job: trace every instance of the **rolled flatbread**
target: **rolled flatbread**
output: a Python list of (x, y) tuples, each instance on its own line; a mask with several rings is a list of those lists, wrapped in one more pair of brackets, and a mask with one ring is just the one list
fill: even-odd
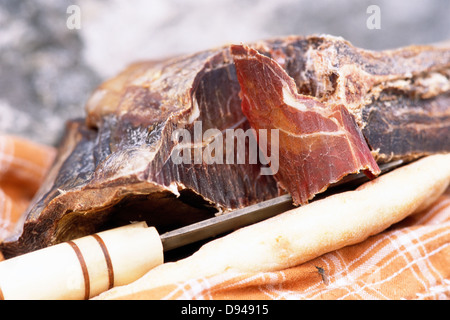
[(288, 211), (277, 216), (247, 227), (242, 228), (223, 237), (206, 244), (191, 256), (176, 262), (165, 263), (151, 270), (138, 280), (128, 285), (114, 288), (98, 296), (97, 299), (139, 299), (140, 293), (148, 289), (200, 277), (205, 277), (230, 271), (247, 272), (274, 271), (291, 267), (310, 260), (324, 254), (362, 241), (410, 215), (424, 209), (434, 202), (450, 185), (450, 154), (439, 154), (426, 157), (402, 167), (364, 184), (355, 190), (337, 194)]

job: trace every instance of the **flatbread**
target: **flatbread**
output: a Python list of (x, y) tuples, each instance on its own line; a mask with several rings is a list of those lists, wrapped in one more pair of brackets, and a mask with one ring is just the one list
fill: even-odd
[(128, 285), (114, 288), (100, 295), (96, 299), (139, 299), (140, 293), (148, 289), (200, 277), (205, 277), (230, 271), (245, 272), (275, 271), (295, 266), (324, 254), (362, 241), (410, 215), (424, 209), (435, 201), (450, 185), (450, 154), (440, 154), (426, 157), (384, 175), (363, 185), (356, 190), (337, 194), (281, 214), (277, 216), (233, 232), (226, 236), (208, 243), (191, 256), (176, 262), (165, 263), (151, 270), (140, 279)]

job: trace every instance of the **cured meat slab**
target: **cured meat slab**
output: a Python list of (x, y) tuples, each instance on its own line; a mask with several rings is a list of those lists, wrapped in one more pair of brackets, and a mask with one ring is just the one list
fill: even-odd
[[(327, 189), (331, 184), (339, 181), (346, 175), (363, 171), (371, 178), (379, 174), (380, 170), (354, 118), (342, 104), (327, 105), (312, 97), (298, 94), (295, 82), (273, 59), (260, 54), (255, 50), (243, 45), (233, 45), (231, 49), (242, 91), (242, 110), (257, 133), (262, 129), (270, 131), (278, 129), (279, 169), (274, 176), (279, 182), (291, 195), (295, 204), (305, 204), (317, 194)], [(259, 142), (267, 146), (272, 139), (262, 142), (260, 137), (258, 137)]]
[(450, 102), (449, 98), (450, 90), (449, 74), (450, 54), (449, 47), (418, 46), (380, 52), (359, 49), (340, 38), (329, 38), (325, 41), (320, 37), (303, 46), (300, 39), (290, 46), (272, 49), (272, 54), (259, 53), (254, 49), (241, 45), (231, 46), (242, 91), (242, 107), (253, 128), (280, 129), (280, 170), (275, 176), (282, 187), (291, 193), (296, 204), (304, 204), (347, 174), (362, 171), (371, 178), (380, 172), (373, 159), (382, 162), (398, 159), (407, 161), (430, 153), (450, 150)]
[[(275, 197), (284, 191), (272, 175), (261, 175), (261, 163), (236, 163), (208, 164), (204, 162), (174, 163), (171, 156), (182, 143), (190, 146), (194, 156), (197, 149), (204, 151), (212, 140), (187, 141), (172, 139), (172, 133), (179, 129), (185, 129), (194, 137), (196, 124), (201, 123), (202, 134), (212, 128), (222, 132), (228, 129), (248, 130), (252, 127), (241, 109), (240, 87), (229, 45), (159, 62), (142, 62), (132, 65), (116, 77), (105, 82), (94, 92), (86, 105), (86, 118), (69, 122), (60, 146), (58, 157), (42, 187), (24, 216), (22, 225), (0, 247), (6, 257), (15, 255), (134, 221), (144, 220), (163, 231)], [(327, 36), (296, 37), (292, 36), (248, 44), (257, 52), (276, 61), (294, 82), (297, 93), (313, 101), (333, 108), (324, 112), (341, 117), (340, 126), (362, 133), (375, 160), (379, 163), (394, 158), (410, 160), (432, 153), (450, 151), (449, 65), (450, 49), (444, 46), (416, 46), (377, 52), (356, 48), (342, 38)], [(354, 166), (369, 172), (376, 167), (366, 158)], [(357, 150), (362, 139), (355, 139), (351, 150)], [(367, 150), (361, 150), (362, 155), (367, 156)]]

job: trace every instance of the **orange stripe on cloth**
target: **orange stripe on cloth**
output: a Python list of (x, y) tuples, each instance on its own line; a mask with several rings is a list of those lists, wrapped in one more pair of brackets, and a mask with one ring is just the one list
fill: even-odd
[(37, 191), (43, 180), (45, 175), (54, 159), (56, 152), (54, 148), (29, 141), (20, 137), (5, 135), (0, 135), (0, 241), (2, 241), (13, 228), (28, 206), (32, 198)]
[(352, 299), (363, 299), (368, 300), (383, 299), (450, 299), (450, 189), (426, 210), (399, 222), (383, 232), (369, 238), (361, 243), (339, 249), (297, 266), (277, 272), (243, 273), (227, 273), (146, 290), (120, 298), (125, 299), (260, 299), (313, 299), (317, 300)]

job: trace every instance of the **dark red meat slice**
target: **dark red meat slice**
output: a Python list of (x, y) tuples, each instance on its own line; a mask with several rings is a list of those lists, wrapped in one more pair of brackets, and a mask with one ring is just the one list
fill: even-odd
[[(258, 133), (260, 129), (267, 129), (269, 135), (271, 129), (279, 129), (279, 169), (275, 176), (280, 185), (291, 194), (296, 204), (305, 204), (317, 194), (326, 190), (329, 185), (338, 181), (346, 175), (362, 171), (371, 178), (379, 174), (380, 170), (360, 130), (353, 117), (342, 104), (335, 104), (327, 105), (312, 97), (298, 94), (295, 82), (276, 61), (259, 53), (254, 49), (241, 45), (233, 45), (231, 48), (241, 89), (242, 109), (252, 127)], [(272, 150), (270, 143), (271, 139), (266, 141), (258, 141), (269, 146), (268, 151)]]

